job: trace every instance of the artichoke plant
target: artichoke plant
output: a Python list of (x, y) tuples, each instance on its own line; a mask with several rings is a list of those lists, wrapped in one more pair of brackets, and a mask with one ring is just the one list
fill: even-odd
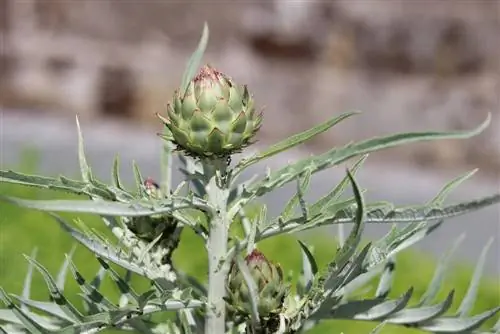
[[(253, 281), (256, 285), (257, 303), (257, 310), (260, 316), (264, 318), (270, 317), (271, 314), (278, 315), (282, 309), (285, 298), (289, 292), (289, 288), (285, 283), (281, 267), (272, 263), (259, 251), (255, 249), (250, 254), (246, 256), (245, 261)], [(233, 263), (229, 273), (227, 286), (228, 296), (228, 307), (249, 317), (252, 312), (252, 298), (249, 286), (245, 280), (241, 271), (237, 264)]]
[(176, 90), (172, 102), (167, 105), (167, 118), (158, 115), (170, 131), (170, 135), (163, 135), (163, 138), (176, 144), (178, 148), (193, 156), (206, 157), (227, 157), (249, 145), (252, 139), (260, 128), (262, 121), (262, 113), (256, 111), (253, 99), (245, 85), (238, 85), (230, 78), (207, 64), (199, 72), (189, 83), (186, 90), (180, 89)]
[[(295, 135), (251, 156), (245, 157), (232, 166), (221, 161), (249, 144), (261, 125), (262, 115), (255, 111), (253, 101), (245, 86), (236, 85), (223, 74), (210, 67), (205, 67), (196, 75), (209, 36), (206, 25), (198, 47), (193, 54), (164, 122), (166, 126), (160, 186), (151, 179), (143, 180), (138, 166), (134, 164), (136, 189), (128, 189), (120, 182), (117, 158), (113, 167), (112, 184), (108, 185), (96, 179), (86, 159), (80, 126), (77, 120), (81, 179), (29, 175), (9, 170), (0, 170), (0, 181), (88, 196), (85, 200), (28, 200), (0, 194), (0, 200), (31, 209), (46, 211), (80, 245), (89, 250), (100, 267), (95, 275), (88, 278), (73, 261), (71, 251), (66, 257), (56, 278), (33, 255), (25, 257), (30, 264), (21, 295), (9, 294), (0, 287), (0, 299), (7, 307), (0, 310), (0, 333), (31, 333), (90, 334), (110, 329), (147, 334), (302, 333), (322, 322), (335, 319), (365, 321), (378, 323), (371, 333), (377, 334), (385, 324), (415, 328), (431, 333), (500, 333), (500, 320), (494, 326), (485, 326), (500, 310), (500, 305), (473, 316), (469, 314), (473, 306), (489, 242), (481, 254), (469, 287), (457, 312), (450, 314), (454, 290), (442, 301), (434, 302), (442, 284), (447, 260), (441, 262), (428, 288), (416, 304), (412, 303), (413, 287), (396, 298), (390, 295), (397, 254), (436, 231), (446, 219), (500, 203), (500, 193), (452, 205), (444, 205), (447, 195), (474, 173), (469, 172), (451, 181), (429, 202), (420, 206), (398, 207), (386, 202), (365, 202), (364, 191), (356, 180), (356, 174), (369, 153), (399, 145), (422, 141), (469, 138), (482, 132), (490, 122), (490, 116), (479, 126), (469, 131), (400, 133), (357, 142), (291, 163), (258, 178), (237, 182), (250, 166), (307, 141), (355, 114), (351, 112), (338, 115), (311, 129)], [(328, 225), (337, 225), (340, 232), (344, 223), (353, 226), (346, 238), (339, 237), (339, 247), (327, 264), (321, 267), (307, 244), (297, 238), (297, 248), (302, 252), (302, 266), (298, 281), (284, 282), (282, 270), (255, 249), (260, 242), (284, 234), (290, 235)], [(208, 272), (202, 281), (182, 271), (182, 264), (171, 261), (172, 253), (181, 241), (180, 232), (184, 229), (191, 229), (202, 243), (208, 258)], [(348, 169), (344, 178), (328, 192), (314, 202), (305, 199), (313, 174), (341, 165), (352, 158), (358, 158)], [(278, 216), (269, 218), (266, 205), (259, 204), (254, 215), (247, 213), (266, 194), (294, 181), (298, 187)], [(78, 228), (55, 212), (87, 213), (97, 215), (116, 238), (113, 242), (91, 229), (80, 219)], [(392, 228), (385, 236), (361, 246), (364, 227), (368, 224), (391, 224)], [(34, 269), (42, 275), (50, 295), (50, 301), (32, 299), (30, 292)], [(64, 289), (69, 272), (79, 288), (81, 305), (75, 306)], [(100, 289), (105, 273), (121, 292), (118, 300)], [(186, 178), (174, 187), (171, 177), (174, 153), (179, 153), (179, 169)], [(147, 288), (133, 284), (131, 277), (139, 277), (150, 282)], [(358, 294), (378, 278), (377, 291)], [(353, 194), (344, 192), (349, 185)]]

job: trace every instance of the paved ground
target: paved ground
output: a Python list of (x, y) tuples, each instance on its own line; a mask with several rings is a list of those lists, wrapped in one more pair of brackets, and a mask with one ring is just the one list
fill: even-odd
[[(74, 122), (37, 115), (33, 113), (8, 113), (1, 110), (0, 119), (0, 163), (3, 170), (16, 162), (20, 151), (26, 144), (35, 147), (42, 153), (42, 172), (54, 175), (59, 173), (74, 174), (77, 169), (76, 131)], [(132, 159), (136, 160), (144, 174), (155, 177), (159, 175), (159, 161), (158, 154), (161, 142), (150, 129), (116, 123), (103, 122), (99, 124), (82, 124), (86, 145), (87, 155), (95, 173), (104, 180), (109, 180), (112, 161), (115, 153), (119, 153), (121, 158), (123, 179), (127, 181), (132, 179), (131, 166)], [(370, 189), (369, 200), (380, 199), (388, 200), (400, 204), (421, 203), (431, 198), (440, 187), (457, 174), (431, 173), (427, 171), (375, 164), (367, 162), (358, 179), (362, 186)], [(497, 206), (451, 220), (439, 231), (419, 244), (418, 248), (436, 255), (448, 247), (459, 234), (465, 232), (467, 236), (463, 245), (456, 255), (457, 259), (473, 262), (477, 257), (487, 239), (491, 236), (500, 236), (500, 226), (499, 207)], [(450, 197), (453, 202), (473, 197), (478, 197), (498, 191), (498, 185), (492, 180), (477, 178), (466, 183)], [(313, 181), (309, 198), (314, 199), (323, 194), (343, 176), (344, 168), (338, 168), (318, 174)], [(288, 186), (278, 190), (273, 194), (264, 198), (270, 207), (270, 215), (277, 214), (288, 197), (292, 188)], [(265, 162), (271, 169), (275, 169), (308, 153), (297, 150)], [(500, 246), (497, 240), (489, 253), (487, 270), (491, 273), (500, 273)], [(370, 226), (367, 231), (369, 237), (380, 236), (387, 228), (380, 226)], [(263, 170), (264, 165), (258, 165), (249, 172), (253, 173)], [(179, 173), (174, 173), (175, 181), (180, 179)]]

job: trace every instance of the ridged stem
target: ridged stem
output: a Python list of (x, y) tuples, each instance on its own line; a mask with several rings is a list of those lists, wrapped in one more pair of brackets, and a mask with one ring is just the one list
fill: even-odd
[(230, 222), (228, 218), (227, 209), (227, 201), (229, 192), (226, 185), (224, 178), (226, 171), (227, 163), (222, 161), (216, 161), (211, 165), (215, 167), (206, 188), (209, 203), (216, 209), (212, 214), (207, 248), (208, 250), (208, 275), (208, 304), (206, 318), (205, 334), (225, 333), (225, 314), (226, 314), (224, 297), (226, 293), (225, 286), (228, 273), (228, 266), (224, 261), (227, 254), (228, 234)]

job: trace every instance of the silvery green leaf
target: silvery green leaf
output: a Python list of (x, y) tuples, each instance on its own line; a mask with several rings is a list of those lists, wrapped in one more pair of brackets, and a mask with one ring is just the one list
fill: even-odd
[(450, 193), (457, 188), (457, 187), (470, 178), (479, 170), (477, 168), (464, 174), (452, 180), (443, 187), (439, 192), (429, 203), (429, 204), (438, 205), (442, 205)]
[[(426, 207), (401, 210), (396, 209), (389, 212), (385, 212), (379, 209), (375, 209), (366, 213), (365, 223), (401, 223), (431, 221), (443, 219), (461, 215), (487, 207), (496, 203), (500, 202), (500, 194), (496, 194), (478, 200), (474, 200), (453, 205), (442, 208), (430, 208)], [(352, 223), (355, 216), (354, 210), (349, 209), (345, 209), (334, 212), (330, 212), (326, 207), (324, 213), (320, 215), (312, 216), (306, 221), (302, 217), (292, 219), (281, 224), (281, 226), (274, 226), (261, 233), (257, 241), (263, 240), (278, 234), (292, 233), (322, 226), (346, 223)]]
[(404, 238), (398, 240), (393, 244), (389, 246), (391, 246), (391, 250), (387, 256), (390, 257), (395, 256), (399, 252), (403, 250), (408, 248), (423, 239), (442, 225), (444, 221), (442, 220), (434, 224), (427, 224), (418, 230)]
[(80, 125), (78, 118), (78, 116), (76, 116), (76, 120), (78, 137), (78, 156), (81, 175), (84, 182), (90, 182), (92, 178), (92, 174), (89, 166), (86, 160), (84, 148), (84, 144), (83, 137)]
[(488, 251), (492, 244), (494, 239), (490, 238), (484, 247), (477, 262), (472, 279), (469, 284), (467, 292), (460, 305), (456, 315), (460, 317), (464, 317), (467, 316), (474, 305), (477, 294), (477, 291), (479, 287), (480, 281), (484, 268)]
[(89, 238), (79, 231), (75, 229), (65, 222), (61, 218), (54, 215), (54, 217), (59, 223), (63, 229), (67, 232), (80, 243), (96, 255), (106, 259), (124, 268), (132, 271), (144, 277), (148, 277), (148, 275), (144, 268), (137, 265), (126, 260), (119, 255), (117, 250), (113, 249), (110, 245), (106, 245), (94, 239)]
[(246, 214), (245, 210), (242, 208), (240, 208), (238, 212), (238, 216), (240, 220), (245, 238), (251, 233), (251, 229), (253, 228), (252, 224), (250, 220)]
[(498, 319), (498, 320), (495, 325), (494, 324), (493, 330), (497, 332), (500, 331), (500, 319)]
[(482, 313), (473, 317), (465, 318), (444, 317), (436, 319), (427, 324), (422, 324), (419, 328), (426, 331), (437, 333), (454, 333), (469, 332), (478, 329), (483, 323), (497, 314), (500, 310), (500, 306)]
[(135, 160), (132, 162), (133, 166), (133, 171), (134, 177), (136, 184), (138, 195), (141, 199), (147, 195), (144, 188), (144, 179), (141, 173), (138, 165)]
[(386, 323), (385, 321), (381, 323), (376, 326), (370, 333), (371, 334), (380, 334), (381, 330), (384, 328), (387, 323), (387, 321)]
[(453, 301), (454, 291), (451, 291), (443, 302), (435, 305), (412, 308), (402, 310), (390, 316), (390, 323), (397, 324), (410, 324), (426, 322), (439, 317), (445, 313), (451, 306)]
[(323, 308), (322, 304), (322, 312), (317, 312), (313, 314), (312, 319), (318, 319), (316, 320), (327, 319), (353, 319), (355, 316), (357, 314), (366, 312), (372, 308), (384, 302), (384, 300), (376, 298), (377, 299), (373, 299), (355, 300), (346, 302), (339, 305), (334, 308)]
[[(28, 265), (28, 270), (24, 281), (23, 288), (22, 296), (25, 300), (30, 298), (30, 293), (32, 281), (33, 273), (33, 265), (30, 261)], [(30, 256), (31, 258), (35, 259), (37, 254), (37, 248), (34, 248)], [(28, 309), (27, 306), (22, 303), (21, 302), (20, 309), (25, 312), (29, 310)]]
[(314, 278), (318, 271), (318, 267), (315, 258), (309, 250), (308, 246), (304, 243), (298, 239), (299, 244), (301, 248), (302, 256), (302, 273), (304, 284), (304, 288), (306, 293), (308, 292), (312, 285)]
[(258, 229), (260, 225), (263, 221), (265, 221), (267, 213), (267, 208), (266, 206), (262, 206), (259, 212), (259, 216), (255, 219), (253, 223), (251, 223), (249, 233), (246, 238), (247, 242), (247, 251), (246, 249), (247, 255), (251, 253), (255, 247), (255, 239), (258, 232)]
[(25, 174), (7, 170), (0, 170), (0, 181), (27, 186), (29, 186), (46, 189), (57, 190), (72, 193), (78, 195), (86, 195), (91, 197), (96, 196), (106, 199), (112, 200), (116, 199), (116, 195), (108, 189), (97, 188), (82, 181), (72, 180), (62, 176), (55, 178), (33, 175)]
[(120, 162), (119, 157), (120, 156), (116, 155), (113, 162), (112, 173), (112, 180), (114, 187), (115, 187), (121, 190), (124, 190), (120, 178)]
[(263, 152), (257, 154), (251, 158), (242, 160), (236, 167), (240, 171), (262, 160), (273, 156), (277, 154), (299, 145), (330, 129), (331, 128), (342, 121), (360, 112), (355, 111), (353, 112), (347, 112), (329, 119), (329, 120), (301, 133), (296, 134), (270, 147)]
[(56, 284), (59, 290), (62, 292), (64, 291), (67, 274), (68, 267), (72, 257), (76, 249), (76, 243), (71, 249), (68, 255), (65, 256), (65, 259), (59, 270), (56, 281)]
[(285, 220), (291, 219), (294, 214), (294, 210), (297, 205), (302, 199), (304, 194), (307, 190), (310, 184), (311, 176), (311, 172), (306, 170), (303, 174), (299, 175), (297, 179), (297, 191), (294, 196), (291, 197), (281, 214), (281, 219)]
[[(375, 266), (369, 269), (368, 271), (361, 274), (351, 281), (342, 287), (341, 293), (344, 297), (344, 299), (350, 296), (352, 293), (365, 286), (381, 272), (385, 267), (380, 264), (377, 266)], [(381, 296), (376, 296), (379, 297)]]
[(11, 296), (16, 299), (20, 302), (26, 305), (44, 312), (61, 320), (71, 323), (75, 323), (75, 319), (69, 316), (64, 312), (60, 306), (53, 302), (45, 302), (28, 299), (19, 296), (13, 295)]
[(240, 255), (236, 255), (236, 262), (239, 269), (242, 275), (247, 286), (250, 297), (251, 309), (251, 319), (253, 328), (258, 328), (260, 324), (260, 319), (258, 311), (258, 307), (259, 297), (257, 291), (257, 287), (248, 267), (245, 262)]
[(26, 200), (14, 197), (0, 196), (0, 199), (23, 207), (44, 211), (83, 213), (87, 213), (111, 216), (123, 216), (130, 217), (147, 216), (155, 214), (163, 214), (172, 213), (172, 211), (191, 207), (187, 201), (179, 201), (172, 199), (163, 201), (161, 207), (147, 207), (143, 205), (135, 204), (136, 205), (117, 202), (105, 201), (77, 200)]
[(39, 263), (35, 260), (25, 255), (24, 257), (31, 263), (32, 263), (37, 270), (41, 273), (49, 291), (51, 297), (55, 302), (56, 304), (60, 306), (63, 312), (73, 319), (78, 322), (82, 320), (83, 316), (66, 298), (60, 290), (59, 290), (55, 281), (45, 267), (44, 267)]
[(77, 269), (73, 262), (69, 260), (70, 269), (74, 278), (83, 294), (84, 294), (91, 303), (92, 304), (88, 305), (90, 313), (97, 313), (109, 309), (116, 309), (116, 306), (104, 296), (102, 295), (96, 287), (91, 284), (87, 283), (83, 276)]
[(1, 287), (0, 290), (0, 298), (9, 309), (20, 321), (29, 331), (30, 333), (37, 334), (49, 334), (50, 330), (41, 325), (41, 319), (37, 319), (27, 312), (22, 311), (17, 305), (16, 306)]
[(347, 285), (352, 282), (355, 278), (359, 277), (363, 273), (365, 269), (363, 264), (369, 251), (371, 247), (371, 243), (368, 243), (345, 268), (345, 270), (341, 269), (339, 276), (340, 280), (336, 280), (340, 283), (338, 284), (328, 284), (329, 282), (325, 285), (329, 290), (331, 288), (336, 291), (339, 287), (343, 287)]
[(341, 259), (340, 262), (344, 262), (351, 256), (347, 256), (351, 249), (356, 249), (359, 244), (362, 232), (363, 232), (365, 223), (365, 207), (364, 200), (356, 181), (350, 172), (351, 171), (346, 171), (352, 186), (354, 195), (356, 202), (356, 210), (354, 219), (354, 226), (351, 231), (344, 245), (340, 248), (339, 252), (335, 256), (336, 259)]
[(356, 314), (354, 318), (355, 319), (373, 321), (378, 320), (382, 320), (387, 317), (389, 317), (393, 314), (405, 308), (410, 300), (413, 293), (413, 286), (402, 295), (402, 296), (397, 299), (393, 300), (389, 300), (382, 303), (378, 304), (365, 312)]
[(203, 28), (202, 35), (198, 43), (196, 50), (192, 54), (187, 64), (185, 71), (184, 71), (180, 88), (180, 94), (184, 95), (188, 87), (190, 82), (194, 76), (199, 67), (199, 65), (202, 59), (206, 49), (209, 37), (209, 29), (206, 21)]
[[(476, 169), (458, 177), (450, 181), (442, 187), (435, 197), (427, 203), (427, 207), (441, 207), (449, 194), (461, 184), (473, 175), (478, 170)], [(414, 231), (418, 226), (418, 222), (413, 222), (401, 228), (399, 234), (403, 235), (404, 234)]]
[(476, 128), (469, 131), (430, 132), (416, 132), (400, 133), (382, 137), (377, 137), (363, 141), (349, 144), (341, 148), (335, 148), (321, 155), (309, 157), (298, 162), (287, 166), (271, 173), (268, 177), (251, 185), (248, 190), (252, 195), (252, 197), (259, 197), (290, 182), (306, 169), (310, 169), (312, 174), (333, 166), (337, 165), (349, 159), (360, 155), (406, 144), (432, 140), (455, 139), (467, 139), (479, 134), (488, 126), (491, 120), (491, 115), (489, 112), (486, 120)]
[(464, 239), (465, 234), (461, 234), (454, 243), (450, 250), (447, 251), (440, 259), (437, 267), (435, 271), (432, 279), (427, 289), (420, 299), (419, 303), (416, 305), (420, 306), (429, 305), (437, 295), (442, 284), (444, 280), (446, 272), (450, 263), (450, 259), (452, 255), (456, 250)]
[(393, 257), (389, 257), (384, 265), (384, 269), (378, 284), (377, 289), (374, 295), (379, 298), (386, 298), (389, 294), (391, 290), (394, 277), (394, 273), (396, 264), (396, 262)]
[[(321, 198), (316, 202), (308, 208), (312, 212), (317, 212), (321, 210), (325, 207), (327, 207), (339, 198), (343, 193), (345, 189), (349, 184), (350, 180), (347, 174), (330, 192)], [(368, 154), (358, 159), (352, 166), (350, 169), (352, 175), (355, 177), (357, 172), (364, 162), (368, 157)]]
[(109, 264), (99, 257), (97, 259), (102, 267), (110, 274), (110, 276), (118, 288), (122, 295), (126, 295), (130, 299), (132, 299), (138, 306), (139, 302), (139, 296), (131, 286), (111, 267), (110, 268)]

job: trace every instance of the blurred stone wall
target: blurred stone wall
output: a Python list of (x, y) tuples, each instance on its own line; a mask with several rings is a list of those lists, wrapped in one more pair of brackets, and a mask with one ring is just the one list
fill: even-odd
[(336, 113), (355, 108), (365, 113), (345, 123), (312, 143), (310, 150), (320, 150), (352, 140), (394, 131), (433, 129), (464, 129), (474, 126), (484, 119), (488, 111), (494, 113), (493, 123), (487, 133), (472, 140), (417, 145), (410, 149), (394, 149), (379, 157), (403, 162), (452, 167), (478, 163), (496, 174), (500, 169), (499, 81), (500, 69), (500, 0), (378, 0), (286, 1), (154, 1), (82, 0), (76, 1), (0, 0), (2, 42), (0, 56), (0, 102), (4, 107), (29, 109), (38, 112), (49, 110), (70, 115), (78, 113), (83, 117), (125, 117), (140, 121), (151, 121), (155, 112), (160, 111), (179, 82), (187, 58), (196, 45), (204, 20), (208, 21), (211, 35), (206, 59), (241, 82), (248, 83), (260, 104), (266, 106), (266, 121), (260, 137), (267, 142), (272, 142), (313, 125)]

